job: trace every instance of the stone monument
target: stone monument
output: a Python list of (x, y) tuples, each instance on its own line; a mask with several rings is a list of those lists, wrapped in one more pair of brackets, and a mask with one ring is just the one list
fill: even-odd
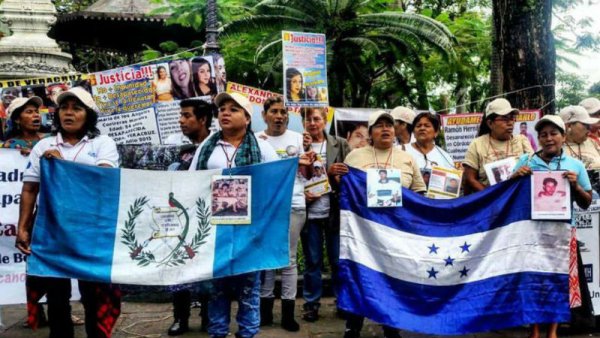
[(47, 34), (51, 27), (56, 21), (57, 12), (51, 0), (4, 0), (0, 5), (0, 21), (5, 24), (13, 34), (0, 39), (0, 79), (21, 79), (51, 75), (75, 74), (76, 70), (71, 65), (72, 55), (62, 52), (56, 41), (50, 38)]

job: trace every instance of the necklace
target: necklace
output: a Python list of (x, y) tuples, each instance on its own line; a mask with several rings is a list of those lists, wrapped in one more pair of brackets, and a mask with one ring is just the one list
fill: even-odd
[[(76, 160), (79, 155), (87, 143), (87, 141), (83, 141), (82, 143), (80, 140), (81, 144), (78, 150), (75, 155), (71, 160), (72, 162), (76, 162)], [(56, 138), (56, 140), (57, 148), (61, 156), (64, 160), (68, 160), (64, 154), (61, 149), (60, 144), (58, 144), (58, 138)]]

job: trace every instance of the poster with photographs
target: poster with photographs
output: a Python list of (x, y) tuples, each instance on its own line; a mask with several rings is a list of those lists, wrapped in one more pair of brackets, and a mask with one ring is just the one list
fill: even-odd
[(332, 191), (328, 178), (327, 172), (323, 162), (321, 160), (317, 160), (313, 162), (312, 169), (307, 174), (305, 185), (305, 192), (309, 193), (316, 196), (321, 196)]
[(457, 169), (452, 169), (435, 166), (431, 168), (427, 195), (429, 198), (438, 199), (447, 199), (459, 197), (462, 177), (462, 171)]
[(566, 178), (563, 177), (564, 171), (535, 171), (532, 176), (531, 181), (531, 195), (532, 219), (537, 220), (571, 220), (571, 211), (570, 186)]
[(539, 147), (537, 139), (538, 137), (537, 133), (535, 130), (535, 124), (540, 120), (541, 111), (537, 110), (521, 110), (517, 116), (517, 117), (513, 131), (513, 135), (520, 135), (527, 139), (535, 153)]
[(103, 134), (107, 134), (118, 144), (161, 144), (171, 135), (182, 132), (179, 125), (180, 101), (186, 99), (198, 99), (210, 102), (218, 93), (226, 89), (226, 73), (223, 59), (219, 54), (209, 56), (198, 56), (187, 59), (179, 59), (149, 64), (122, 67), (89, 74), (90, 90), (100, 110), (98, 127)]
[(212, 177), (211, 193), (212, 209), (211, 224), (251, 224), (251, 176), (240, 175), (228, 176), (216, 175)]
[(300, 32), (282, 31), (283, 61), (285, 104), (289, 107), (328, 107), (328, 101), (327, 68), (326, 55), (326, 38), (324, 34), (320, 34)]
[(505, 159), (486, 164), (484, 166), (485, 171), (491, 186), (507, 180), (511, 177), (514, 168), (516, 164), (516, 160), (513, 156)]
[(401, 173), (400, 169), (367, 169), (367, 207), (402, 207), (402, 196)]

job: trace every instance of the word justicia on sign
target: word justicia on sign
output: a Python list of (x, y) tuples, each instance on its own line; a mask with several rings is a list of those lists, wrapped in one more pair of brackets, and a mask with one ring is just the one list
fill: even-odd
[(100, 85), (111, 84), (128, 81), (144, 79), (153, 77), (152, 69), (151, 66), (144, 66), (139, 68), (122, 68), (117, 71), (113, 72), (112, 71), (101, 73), (95, 75), (90, 77), (90, 82), (94, 85)]

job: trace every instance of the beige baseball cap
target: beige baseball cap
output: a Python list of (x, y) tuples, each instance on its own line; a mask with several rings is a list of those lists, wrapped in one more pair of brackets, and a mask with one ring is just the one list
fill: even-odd
[(248, 99), (244, 95), (237, 93), (230, 93), (222, 92), (217, 95), (214, 100), (215, 105), (218, 107), (222, 104), (223, 101), (228, 100), (232, 100), (242, 107), (246, 111), (247, 115), (251, 117), (253, 110), (252, 105)]
[(556, 115), (545, 115), (536, 123), (534, 129), (538, 132), (540, 131), (543, 125), (549, 123), (553, 124), (559, 128), (564, 133), (566, 129), (565, 124), (563, 120), (560, 116)]
[(39, 107), (43, 105), (43, 101), (40, 97), (36, 96), (35, 96), (27, 98), (19, 97), (18, 97), (14, 99), (13, 100), (10, 104), (7, 109), (8, 117), (10, 119), (13, 112), (18, 109), (26, 105), (31, 103), (35, 104)]
[(88, 108), (96, 112), (96, 113), (100, 113), (100, 111), (94, 100), (92, 96), (88, 91), (81, 87), (73, 87), (66, 91), (61, 93), (57, 98), (57, 104), (60, 105), (65, 99), (70, 98), (76, 98)]
[(591, 115), (598, 114), (600, 114), (600, 101), (599, 99), (594, 97), (590, 97), (583, 100), (579, 103), (579, 105), (585, 108), (587, 112)]
[(503, 98), (497, 98), (489, 103), (486, 108), (485, 116), (488, 117), (493, 114), (499, 115), (504, 116), (502, 115), (507, 115), (511, 113), (519, 113), (518, 109), (512, 107), (509, 101)]
[(411, 109), (406, 107), (400, 106), (398, 106), (393, 109), (390, 114), (393, 116), (394, 120), (397, 120), (402, 121), (408, 124), (412, 125), (417, 114)]
[(381, 118), (385, 118), (389, 120), (393, 125), (394, 121), (394, 117), (389, 113), (383, 110), (378, 110), (370, 114), (368, 122), (368, 127), (369, 129), (378, 122)]
[(600, 119), (590, 117), (589, 114), (585, 108), (581, 106), (568, 106), (559, 111), (559, 115), (565, 123), (565, 124), (579, 122), (585, 124), (591, 125), (599, 122)]

